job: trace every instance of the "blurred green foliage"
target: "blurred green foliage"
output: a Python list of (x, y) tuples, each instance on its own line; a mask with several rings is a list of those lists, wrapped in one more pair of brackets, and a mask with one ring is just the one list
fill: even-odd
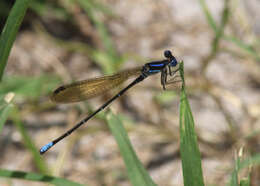
[(15, 94), (15, 95), (24, 99), (39, 100), (40, 96), (45, 95), (52, 91), (61, 82), (59, 78), (54, 76), (46, 75), (43, 75), (35, 77), (34, 78), (26, 76), (11, 76), (5, 77), (0, 85), (0, 96), (3, 96), (10, 92), (16, 93)]
[(128, 174), (130, 180), (133, 186), (141, 186), (139, 185), (146, 186), (154, 186), (156, 185), (151, 178), (138, 158), (135, 152), (134, 151), (125, 129), (120, 119), (110, 112), (107, 116), (107, 121), (110, 129), (117, 143), (122, 157), (123, 157)]

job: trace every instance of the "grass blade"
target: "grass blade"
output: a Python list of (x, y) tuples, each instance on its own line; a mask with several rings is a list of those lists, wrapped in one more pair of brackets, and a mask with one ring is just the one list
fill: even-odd
[(181, 153), (182, 165), (184, 181), (184, 185), (187, 186), (202, 186), (204, 185), (203, 176), (201, 165), (201, 161), (200, 154), (197, 142), (197, 139), (194, 128), (194, 122), (190, 107), (187, 98), (185, 90), (185, 86), (183, 68), (183, 63), (184, 62), (180, 63), (180, 73), (183, 83), (181, 92), (180, 109), (180, 149)]
[(250, 178), (247, 178), (240, 181), (240, 186), (250, 186)]
[(107, 11), (103, 12), (104, 8), (100, 8), (100, 4), (97, 4), (95, 1), (89, 0), (90, 1), (80, 0), (75, 1), (82, 7), (95, 26), (97, 30), (101, 40), (104, 47), (104, 50), (99, 50), (92, 53), (92, 58), (101, 66), (103, 71), (107, 74), (114, 72), (116, 71), (114, 70), (118, 70), (121, 65), (125, 60), (122, 56), (118, 55), (115, 48), (108, 31), (105, 25), (100, 19), (97, 13), (98, 11), (102, 11), (102, 13), (107, 13)]
[(107, 116), (107, 121), (110, 129), (118, 144), (120, 152), (123, 157), (131, 183), (135, 186), (151, 186), (156, 185), (152, 180), (151, 178), (143, 166), (135, 153), (125, 130), (121, 122), (115, 115), (110, 112)]
[[(223, 29), (228, 19), (228, 12), (224, 12), (223, 16), (224, 20), (222, 20), (223, 25), (222, 31), (221, 28), (221, 24), (219, 29), (215, 21), (206, 4), (205, 0), (199, 0), (199, 2), (204, 13), (206, 17), (208, 23), (218, 37), (220, 37), (226, 40), (231, 42), (237, 46), (242, 49), (246, 52), (251, 56), (253, 57), (258, 61), (260, 61), (260, 55), (254, 50), (253, 46), (250, 45), (245, 43), (239, 39), (234, 36), (223, 35)], [(227, 5), (228, 1), (225, 1), (225, 8)]]
[(206, 15), (207, 21), (208, 23), (215, 32), (217, 32), (217, 26), (215, 21), (208, 8), (206, 4), (205, 0), (199, 0), (199, 2), (205, 15)]
[(14, 94), (12, 93), (10, 93), (6, 95), (4, 99), (0, 99), (0, 106), (1, 104), (0, 109), (0, 134), (1, 132), (3, 127), (9, 115), (13, 110), (13, 105), (12, 100), (14, 96)]
[(31, 0), (17, 0), (19, 1), (15, 1), (15, 3), (11, 11), (0, 37), (0, 82), (2, 79), (3, 73), (5, 68), (10, 51), (14, 41), (17, 33), (25, 14)]
[(33, 181), (37, 181), (42, 182), (51, 183), (58, 186), (82, 186), (82, 185), (65, 179), (51, 176), (40, 174), (28, 172), (18, 171), (14, 171), (2, 169), (0, 169), (0, 177), (13, 178), (26, 180)]
[(251, 56), (255, 58), (258, 61), (260, 61), (260, 56), (258, 52), (254, 49), (252, 45), (247, 44), (234, 36), (231, 36), (225, 35), (222, 37), (226, 40), (231, 42), (241, 49), (243, 50)]
[(239, 186), (238, 181), (238, 176), (239, 170), (238, 169), (240, 165), (240, 157), (238, 156), (235, 162), (235, 166), (233, 171), (231, 175), (230, 186)]
[(244, 179), (239, 182), (238, 177), (240, 176), (238, 175), (240, 170), (245, 168), (248, 167), (249, 167), (249, 170), (251, 170), (251, 167), (255, 166), (259, 166), (260, 164), (260, 154), (257, 154), (252, 157), (246, 159), (242, 161), (240, 157), (238, 157), (235, 163), (235, 167), (231, 175), (231, 177), (229, 185), (232, 186), (246, 185), (250, 185), (250, 176)]
[(33, 78), (28, 76), (5, 76), (2, 81), (0, 85), (0, 96), (4, 95), (10, 92), (14, 92), (17, 97), (20, 97), (32, 100), (38, 100), (40, 96), (48, 94), (51, 91), (57, 86), (60, 82), (59, 78), (49, 75), (41, 75)]
[(23, 141), (27, 149), (31, 151), (35, 164), (35, 165), (42, 173), (47, 174), (49, 173), (48, 167), (47, 167), (39, 153), (38, 149), (34, 144), (33, 140), (31, 138), (28, 134), (21, 120), (21, 118), (19, 112), (17, 108), (15, 108), (13, 113), (12, 116), (13, 121), (16, 127), (21, 135), (23, 139)]

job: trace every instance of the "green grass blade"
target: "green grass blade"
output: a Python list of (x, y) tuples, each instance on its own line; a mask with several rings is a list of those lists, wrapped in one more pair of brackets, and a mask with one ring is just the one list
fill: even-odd
[(125, 130), (121, 122), (115, 115), (110, 112), (107, 116), (107, 119), (109, 127), (118, 144), (121, 155), (122, 155), (127, 169), (128, 175), (133, 186), (151, 186), (156, 185), (152, 180), (151, 178), (143, 166), (135, 153)]
[(243, 178), (240, 182), (240, 186), (250, 186), (250, 177), (246, 178)]
[(29, 151), (31, 151), (36, 167), (43, 173), (46, 174), (50, 173), (49, 172), (48, 168), (43, 160), (41, 155), (39, 153), (38, 149), (34, 144), (33, 140), (31, 138), (28, 134), (21, 120), (21, 118), (19, 112), (17, 108), (16, 107), (12, 115), (12, 118), (17, 129), (21, 135), (23, 139), (23, 141), (26, 147)]
[(0, 80), (1, 82), (2, 78), (9, 54), (14, 41), (17, 33), (25, 14), (31, 0), (17, 0), (14, 5), (7, 20), (3, 30), (2, 31), (0, 38)]
[(238, 169), (239, 167), (239, 171), (240, 170), (249, 166), (255, 166), (260, 165), (260, 154), (257, 154), (252, 157), (242, 161), (239, 165)]
[[(221, 35), (223, 34), (223, 29), (225, 25), (227, 22), (229, 16), (228, 15), (228, 11), (224, 12), (223, 16), (224, 20), (222, 20), (222, 25), (223, 25), (221, 29), (221, 24), (219, 29), (205, 2), (205, 0), (199, 0), (200, 4), (205, 15), (208, 23), (212, 29), (213, 29), (216, 34), (217, 37), (221, 37), (220, 36), (227, 41), (229, 41), (236, 45), (237, 46), (242, 49), (257, 60), (258, 61), (260, 61), (260, 55), (254, 50), (252, 46), (245, 43), (239, 39), (234, 36)], [(227, 5), (228, 1), (225, 1), (225, 7), (227, 7)], [(225, 10), (229, 10), (226, 8), (225, 8)]]
[(217, 32), (217, 25), (207, 6), (205, 0), (199, 0), (201, 6), (203, 11), (206, 16), (207, 21), (208, 23), (215, 32)]
[(213, 41), (213, 52), (217, 52), (217, 51), (219, 47), (219, 42), (223, 35), (226, 24), (227, 25), (230, 13), (228, 2), (229, 1), (225, 0), (224, 5), (224, 7), (221, 18), (221, 23), (220, 25), (215, 32), (216, 33), (215, 38)]
[(103, 22), (99, 20), (98, 15), (97, 17), (96, 13), (98, 9), (97, 5), (91, 0), (87, 1), (83, 0), (77, 0), (77, 2), (84, 10), (91, 20), (95, 25), (98, 31), (100, 36), (101, 36), (102, 41), (105, 47), (108, 51), (109, 52), (114, 53), (114, 47), (112, 42), (110, 38), (107, 30)]
[(13, 92), (18, 96), (29, 99), (37, 100), (40, 96), (45, 95), (47, 94), (57, 86), (60, 82), (59, 78), (49, 75), (42, 75), (33, 78), (28, 76), (5, 76), (2, 81), (0, 85), (0, 96), (4, 95), (10, 92)]
[(225, 35), (222, 37), (226, 40), (231, 42), (237, 46), (241, 49), (243, 50), (251, 56), (255, 58), (258, 61), (260, 61), (260, 54), (253, 48), (254, 47), (250, 45), (245, 43), (239, 39), (234, 36), (231, 36)]
[(239, 156), (235, 162), (235, 167), (232, 173), (230, 182), (230, 186), (239, 186), (238, 181), (238, 174), (239, 170), (238, 169), (240, 165), (240, 159)]
[(14, 171), (2, 169), (0, 169), (0, 177), (12, 178), (19, 179), (27, 180), (32, 181), (37, 181), (42, 182), (51, 183), (58, 186), (82, 186), (82, 185), (65, 179), (51, 176), (40, 174), (28, 172), (18, 171)]
[(98, 14), (96, 12), (101, 11), (107, 15), (107, 11), (103, 11), (105, 6), (101, 9), (101, 4), (97, 4), (95, 1), (91, 0), (87, 1), (83, 0), (77, 0), (76, 2), (82, 7), (95, 26), (97, 30), (101, 40), (104, 47), (104, 50), (98, 50), (95, 52), (93, 52), (92, 56), (97, 63), (102, 67), (102, 69), (106, 74), (114, 72), (119, 69), (119, 68), (124, 61), (124, 57), (122, 57), (118, 55), (105, 24), (101, 21)]
[(197, 139), (194, 128), (194, 122), (190, 107), (187, 98), (185, 90), (185, 86), (183, 68), (183, 62), (181, 62), (180, 65), (180, 73), (183, 83), (181, 92), (180, 109), (180, 149), (181, 153), (182, 165), (184, 181), (184, 185), (187, 186), (202, 186), (204, 185), (203, 176), (201, 165), (201, 161), (200, 154), (197, 142)]
[(252, 157), (246, 159), (242, 161), (241, 160), (238, 156), (238, 159), (236, 161), (234, 170), (233, 170), (229, 184), (230, 186), (247, 185), (249, 184), (250, 186), (250, 177), (248, 176), (249, 177), (245, 179), (240, 181), (240, 184), (238, 181), (238, 175), (239, 171), (243, 169), (243, 168), (255, 166), (259, 166), (260, 164), (260, 154), (257, 154)]
[(45, 2), (47, 1), (41, 1), (37, 0), (39, 1), (32, 1), (29, 6), (31, 10), (35, 12), (35, 13), (41, 17), (45, 17), (49, 15), (53, 16), (53, 18), (60, 20), (68, 20), (72, 17), (71, 16), (66, 10), (64, 7), (57, 6), (55, 3), (55, 1)]
[[(9, 115), (13, 110), (13, 105), (12, 100), (7, 101), (4, 99), (0, 99), (0, 134), (1, 132), (3, 127)], [(7, 94), (6, 96), (8, 96)]]

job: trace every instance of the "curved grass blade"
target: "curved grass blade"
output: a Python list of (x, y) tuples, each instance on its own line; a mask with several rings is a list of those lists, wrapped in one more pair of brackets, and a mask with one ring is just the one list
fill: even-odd
[(27, 180), (32, 181), (44, 182), (53, 184), (59, 186), (84, 186), (82, 185), (77, 183), (61, 178), (51, 176), (42, 174), (35, 173), (29, 172), (18, 171), (14, 171), (2, 169), (0, 169), (0, 177), (12, 178), (19, 179)]
[(185, 90), (185, 85), (183, 69), (183, 62), (181, 62), (180, 65), (180, 73), (183, 83), (181, 92), (180, 109), (180, 149), (181, 153), (182, 165), (184, 181), (184, 185), (187, 186), (202, 186), (204, 185), (203, 176), (201, 165), (201, 161), (200, 154), (197, 142), (197, 139), (194, 128), (194, 122), (190, 107), (187, 98)]
[(121, 155), (122, 155), (127, 169), (128, 175), (133, 186), (154, 186), (156, 185), (151, 178), (140, 161), (135, 153), (125, 130), (122, 123), (121, 122), (115, 115), (110, 112), (109, 112), (107, 116), (107, 121), (110, 129), (118, 144)]
[(0, 38), (0, 82), (2, 79), (3, 73), (5, 68), (10, 51), (14, 41), (17, 33), (25, 14), (27, 9), (29, 5), (31, 0), (17, 0), (19, 1), (15, 1), (15, 3), (9, 15), (3, 30), (2, 31)]

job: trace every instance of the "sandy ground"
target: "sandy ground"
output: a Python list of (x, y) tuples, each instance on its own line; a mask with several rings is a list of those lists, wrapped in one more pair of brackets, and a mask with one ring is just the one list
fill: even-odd
[[(195, 122), (202, 159), (202, 163), (205, 185), (224, 185), (228, 182), (233, 165), (236, 152), (243, 147), (246, 156), (260, 151), (259, 134), (251, 138), (245, 138), (255, 131), (259, 131), (260, 117), (260, 65), (256, 60), (231, 42), (221, 40), (219, 51), (202, 73), (203, 63), (210, 53), (214, 33), (208, 24), (198, 1), (178, 0), (149, 1), (145, 0), (104, 0), (103, 3), (110, 7), (116, 17), (103, 17), (117, 50), (121, 54), (127, 54), (139, 56), (140, 61), (130, 57), (123, 65), (122, 69), (139, 65), (155, 59), (162, 59), (164, 50), (171, 49), (178, 60), (183, 60), (185, 65), (185, 74), (189, 98)], [(154, 76), (129, 91), (124, 97), (112, 104), (111, 108), (116, 112), (128, 117), (125, 123), (130, 126), (129, 135), (132, 143), (139, 157), (156, 183), (163, 186), (183, 185), (183, 181), (179, 148), (178, 108), (179, 104), (178, 94), (168, 103), (160, 104), (156, 101), (155, 97), (163, 92), (160, 85), (159, 76)], [(83, 184), (96, 185), (131, 185), (127, 179), (124, 165), (115, 141), (108, 130), (105, 122), (99, 119), (93, 119), (89, 124), (89, 128), (84, 129), (62, 142), (44, 156), (44, 158), (55, 174)], [(84, 79), (102, 74), (101, 69), (86, 56), (78, 52), (69, 52), (64, 48), (34, 29), (24, 29), (18, 36), (10, 56), (7, 68), (6, 75), (28, 75), (33, 77), (44, 73), (59, 74), (65, 83), (73, 79)], [(86, 110), (83, 104), (72, 104), (58, 106), (51, 110), (31, 111), (24, 116), (23, 121), (38, 148), (59, 135), (81, 118), (85, 116), (84, 112), (79, 115), (78, 106)], [(231, 1), (231, 11), (232, 15), (224, 33), (235, 35), (247, 43), (253, 43), (260, 32), (259, 19), (259, 1), (251, 1), (247, 3), (236, 1)], [(24, 148), (20, 135), (12, 125), (6, 125), (2, 134), (1, 140), (5, 150), (1, 154), (1, 168), (36, 171), (30, 152)], [(224, 4), (221, 0), (207, 0), (207, 4), (215, 19), (219, 24)], [(88, 101), (93, 110), (114, 94), (112, 93), (105, 96)], [(253, 185), (259, 185), (259, 168), (253, 171), (252, 177)], [(81, 25), (87, 24), (84, 18), (77, 21), (81, 34), (90, 31)], [(38, 183), (26, 182), (18, 180), (11, 185), (41, 185)], [(67, 27), (57, 25), (56, 31), (63, 30)], [(97, 38), (96, 45), (102, 45), (102, 41)], [(7, 185), (6, 180), (0, 180), (0, 184)], [(179, 87), (173, 86), (169, 90), (175, 90)], [(46, 94), (42, 99), (47, 102)], [(23, 110), (23, 103), (19, 106)], [(51, 127), (52, 123), (58, 124)]]

